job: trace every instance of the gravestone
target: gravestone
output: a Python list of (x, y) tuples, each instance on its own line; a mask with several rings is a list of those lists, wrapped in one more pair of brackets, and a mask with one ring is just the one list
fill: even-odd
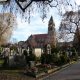
[(51, 54), (51, 48), (50, 44), (47, 44), (47, 54)]
[(30, 61), (30, 68), (31, 68), (35, 67), (35, 61)]

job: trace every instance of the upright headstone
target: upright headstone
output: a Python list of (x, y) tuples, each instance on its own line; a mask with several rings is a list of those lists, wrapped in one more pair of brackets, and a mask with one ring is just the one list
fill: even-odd
[(49, 43), (47, 46), (47, 54), (51, 54), (51, 47)]
[(35, 67), (35, 61), (30, 61), (30, 68), (31, 68)]

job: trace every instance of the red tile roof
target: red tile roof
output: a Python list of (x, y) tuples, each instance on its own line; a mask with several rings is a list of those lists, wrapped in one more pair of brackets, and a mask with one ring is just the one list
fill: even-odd
[(48, 35), (49, 34), (36, 34), (31, 36), (35, 37), (35, 39), (47, 39)]
[(26, 44), (36, 47), (42, 47), (47, 44), (48, 34), (33, 34), (35, 35), (31, 35), (28, 39), (27, 41), (28, 43)]

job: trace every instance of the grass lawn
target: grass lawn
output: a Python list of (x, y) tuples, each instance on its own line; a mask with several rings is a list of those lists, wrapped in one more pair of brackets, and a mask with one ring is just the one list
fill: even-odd
[(0, 59), (0, 65), (4, 63), (4, 60), (2, 59)]
[(8, 75), (10, 74), (11, 75), (18, 75), (22, 73), (24, 71), (16, 70), (1, 70), (0, 72), (4, 73)]

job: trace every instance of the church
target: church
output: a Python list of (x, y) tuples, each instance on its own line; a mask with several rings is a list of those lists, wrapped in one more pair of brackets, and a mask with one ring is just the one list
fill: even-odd
[(55, 25), (52, 15), (48, 23), (48, 32), (45, 34), (34, 34), (30, 35), (28, 39), (27, 40), (27, 45), (33, 48), (42, 48), (47, 45), (50, 44), (50, 46), (52, 46), (56, 47), (56, 41), (57, 43), (56, 36)]

